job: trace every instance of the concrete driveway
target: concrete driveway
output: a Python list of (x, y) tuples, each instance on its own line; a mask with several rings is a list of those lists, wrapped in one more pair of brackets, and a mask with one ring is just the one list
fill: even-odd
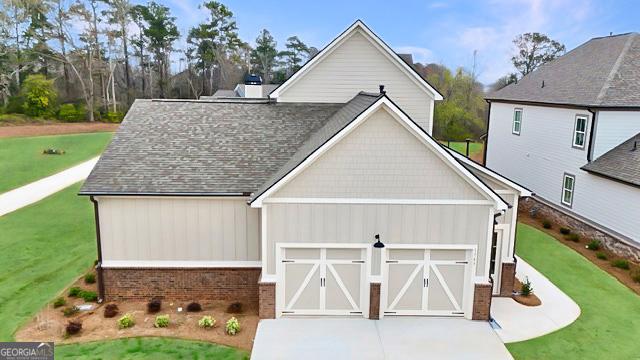
[(505, 346), (487, 322), (461, 319), (412, 317), (387, 317), (381, 320), (330, 318), (290, 318), (271, 320), (262, 320), (258, 327), (251, 358), (255, 360), (278, 359), (328, 359), (332, 360), (353, 359), (512, 359)]

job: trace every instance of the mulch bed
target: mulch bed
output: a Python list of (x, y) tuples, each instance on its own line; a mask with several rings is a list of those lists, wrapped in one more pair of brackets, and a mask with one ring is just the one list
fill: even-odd
[(120, 124), (110, 123), (93, 122), (73, 123), (50, 123), (19, 125), (3, 124), (0, 128), (0, 138), (7, 137), (19, 137), (34, 136), (53, 135), (98, 132), (115, 132)]
[[(630, 265), (630, 269), (628, 270), (618, 268), (611, 265), (611, 261), (623, 258), (608, 250), (603, 247), (596, 251), (590, 250), (585, 247), (592, 239), (581, 239), (577, 242), (566, 239), (564, 235), (559, 232), (560, 226), (554, 223), (551, 229), (546, 229), (541, 225), (542, 218), (538, 219), (532, 218), (528, 212), (519, 212), (518, 216), (518, 220), (524, 223), (544, 232), (553, 237), (563, 244), (569, 247), (579, 253), (591, 262), (614, 277), (637, 294), (640, 295), (640, 284), (632, 279), (631, 275), (640, 273), (640, 264), (635, 263), (626, 258)], [(596, 254), (600, 252), (606, 254), (606, 259), (598, 259)]]
[[(541, 305), (541, 301), (535, 294), (534, 292), (527, 296), (519, 295), (513, 295), (512, 298), (517, 302), (523, 305), (530, 306), (537, 306)], [(514, 291), (517, 292), (521, 291), (522, 284), (519, 279), (516, 278), (514, 282)], [(533, 283), (532, 286), (536, 286)], [(535, 287), (533, 290), (535, 291)]]
[[(64, 307), (55, 308), (50, 303), (15, 334), (16, 341), (52, 341), (58, 344), (80, 343), (94, 341), (102, 341), (121, 338), (149, 336), (168, 337), (212, 342), (251, 351), (259, 319), (257, 308), (252, 308), (243, 303), (242, 313), (236, 314), (226, 313), (230, 302), (226, 301), (198, 301), (202, 306), (202, 312), (186, 312), (187, 302), (172, 302), (167, 300), (162, 302), (162, 309), (156, 314), (147, 314), (147, 301), (112, 302), (118, 305), (119, 312), (114, 318), (103, 318), (104, 308), (107, 303), (101, 304), (91, 303), (96, 307), (89, 311), (81, 311), (72, 317), (65, 317), (61, 311)], [(237, 318), (241, 327), (240, 332), (234, 336), (226, 335), (225, 330), (225, 322), (233, 316)], [(126, 313), (132, 314), (135, 320), (135, 326), (125, 329), (119, 329), (116, 321)], [(79, 334), (71, 336), (65, 336), (65, 326), (70, 321), (82, 321), (82, 329)], [(216, 321), (215, 327), (210, 329), (203, 329), (198, 326), (198, 320), (205, 315), (211, 315)], [(156, 315), (170, 315), (170, 325), (166, 328), (155, 328), (154, 323)], [(81, 299), (67, 297), (68, 289), (62, 295), (67, 301), (67, 306), (79, 305), (85, 302)], [(81, 278), (71, 286), (78, 286), (88, 290), (96, 290), (95, 284), (91, 285), (84, 284)], [(177, 311), (178, 307), (182, 307), (182, 312)]]

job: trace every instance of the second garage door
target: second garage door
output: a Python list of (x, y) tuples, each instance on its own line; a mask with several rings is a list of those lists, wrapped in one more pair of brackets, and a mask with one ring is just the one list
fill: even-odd
[(392, 247), (384, 249), (383, 258), (382, 310), (384, 315), (426, 315), (449, 316), (464, 316), (466, 301), (472, 290), (469, 285), (471, 281), (470, 263), (473, 258), (473, 248), (442, 248), (417, 248), (413, 246), (408, 246), (404, 248), (399, 244)]

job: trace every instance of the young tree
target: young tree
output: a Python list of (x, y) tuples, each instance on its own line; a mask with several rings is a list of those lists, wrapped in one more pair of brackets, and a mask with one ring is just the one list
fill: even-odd
[[(67, 59), (67, 52), (68, 34), (67, 25), (71, 18), (69, 11), (65, 4), (65, 0), (55, 0), (55, 5), (52, 9), (54, 22), (53, 23), (53, 38), (58, 40), (59, 46), (58, 52), (59, 51), (62, 59)], [(70, 96), (70, 79), (68, 66), (66, 62), (62, 62), (64, 93), (65, 98)]]
[(501, 77), (492, 84), (489, 86), (490, 92), (494, 92), (499, 90), (503, 88), (512, 83), (515, 83), (517, 80), (517, 74), (513, 73), (509, 74)]
[(516, 37), (513, 42), (517, 49), (517, 54), (511, 59), (515, 68), (524, 76), (533, 71), (543, 64), (552, 60), (564, 53), (565, 49), (564, 45), (556, 41), (551, 39), (545, 34), (535, 32), (522, 34)]
[(310, 52), (310, 48), (305, 44), (296, 36), (292, 36), (287, 39), (285, 46), (287, 50), (280, 53), (280, 56), (286, 58), (286, 60), (290, 73), (297, 71), (301, 66), (302, 62), (309, 57)]
[(147, 9), (142, 5), (136, 5), (131, 8), (130, 13), (131, 19), (136, 25), (138, 29), (138, 33), (137, 36), (133, 36), (129, 39), (135, 50), (133, 54), (139, 58), (141, 85), (142, 96), (146, 96), (146, 56), (144, 51), (148, 42), (144, 34), (146, 28), (146, 24), (143, 17), (143, 13)]
[(251, 63), (255, 72), (261, 73), (265, 84), (271, 82), (273, 71), (277, 63), (276, 59), (278, 52), (276, 48), (277, 44), (273, 37), (268, 30), (263, 29), (256, 39), (256, 47), (251, 52)]
[(127, 105), (131, 104), (132, 92), (131, 81), (130, 77), (131, 73), (130, 69), (128, 45), (127, 28), (131, 21), (131, 5), (129, 0), (101, 0), (109, 7), (102, 13), (107, 16), (107, 22), (117, 28), (112, 34), (121, 40), (122, 50), (124, 58), (126, 93), (126, 97)]

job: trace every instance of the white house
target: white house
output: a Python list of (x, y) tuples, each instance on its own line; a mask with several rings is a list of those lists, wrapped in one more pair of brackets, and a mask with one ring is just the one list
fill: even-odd
[(640, 137), (640, 36), (637, 32), (591, 39), (558, 59), (542, 66), (519, 81), (489, 95), (490, 113), (485, 165), (526, 186), (536, 193), (533, 198), (545, 206), (528, 202), (527, 208), (533, 207), (563, 224), (570, 226), (587, 237), (601, 239), (610, 248), (620, 254), (640, 258), (640, 152), (637, 148)]
[(80, 191), (94, 200), (98, 241), (100, 297), (104, 299), (164, 297), (174, 299), (220, 299), (245, 301), (259, 305), (261, 317), (318, 315), (378, 317), (400, 315), (433, 315), (488, 319), (492, 294), (511, 294), (514, 274), (514, 237), (518, 198), (531, 195), (527, 189), (442, 147), (431, 137), (433, 104), (443, 97), (361, 22), (357, 21), (265, 99), (207, 100), (138, 100), (131, 108), (116, 135)]

